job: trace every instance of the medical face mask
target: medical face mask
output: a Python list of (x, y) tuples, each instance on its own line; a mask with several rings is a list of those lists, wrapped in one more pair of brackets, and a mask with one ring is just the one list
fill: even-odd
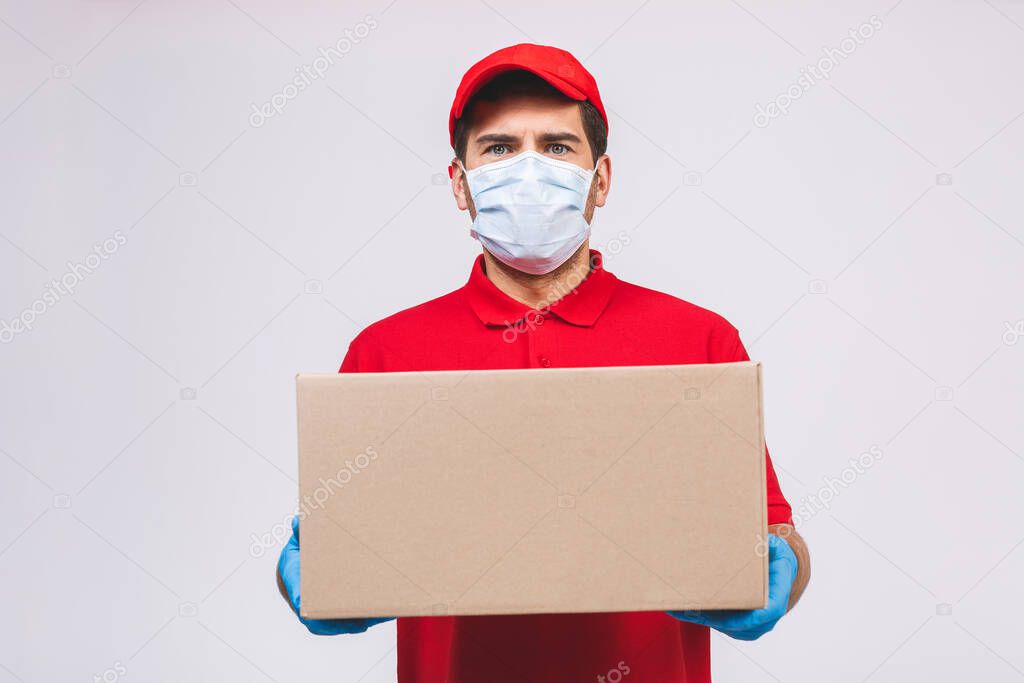
[(531, 274), (548, 274), (568, 260), (590, 235), (590, 226), (583, 216), (595, 170), (588, 170), (571, 163), (550, 158), (533, 151), (527, 151), (513, 157), (495, 162), (467, 171), (463, 168), (477, 213), (470, 232), (492, 255), (512, 268)]

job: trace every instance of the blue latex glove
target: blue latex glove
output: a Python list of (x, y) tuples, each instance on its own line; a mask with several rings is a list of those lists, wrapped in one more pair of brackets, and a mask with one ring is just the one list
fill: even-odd
[[(300, 564), (299, 541), (299, 518), (297, 514), (292, 521), (293, 534), (282, 550), (279, 560), (278, 569), (293, 609), (298, 616), (300, 608)], [(318, 635), (333, 635), (359, 633), (366, 631), (371, 626), (394, 619), (393, 617), (381, 618), (364, 618), (320, 620), (306, 619), (300, 616), (299, 619), (311, 633)]]
[(668, 614), (680, 620), (704, 625), (719, 631), (733, 638), (743, 640), (755, 640), (773, 629), (781, 617), (786, 613), (792, 586), (797, 573), (798, 562), (796, 557), (786, 540), (771, 533), (768, 538), (769, 556), (769, 594), (768, 603), (765, 608), (746, 611), (726, 610), (693, 610), (670, 612)]

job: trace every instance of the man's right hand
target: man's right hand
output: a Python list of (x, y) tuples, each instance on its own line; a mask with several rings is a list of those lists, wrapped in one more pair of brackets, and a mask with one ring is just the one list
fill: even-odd
[[(300, 614), (300, 564), (299, 541), (299, 518), (297, 514), (292, 521), (293, 534), (282, 550), (278, 565), (278, 583), (297, 616)], [(371, 626), (393, 619), (393, 617), (318, 620), (306, 619), (299, 616), (300, 622), (304, 624), (311, 633), (318, 635), (333, 635), (359, 633), (366, 631)]]

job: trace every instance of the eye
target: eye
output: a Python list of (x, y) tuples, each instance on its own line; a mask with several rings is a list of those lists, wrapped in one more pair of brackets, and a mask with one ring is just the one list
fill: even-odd
[(506, 154), (510, 151), (508, 145), (503, 143), (500, 143), (489, 146), (486, 150), (486, 153), (492, 154), (495, 156), (501, 156)]
[(558, 143), (554, 143), (548, 146), (548, 151), (555, 156), (562, 156), (568, 153), (570, 150), (568, 146), (564, 144)]

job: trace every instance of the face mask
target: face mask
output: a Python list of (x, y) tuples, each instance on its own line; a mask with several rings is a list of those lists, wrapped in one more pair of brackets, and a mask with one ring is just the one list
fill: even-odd
[(470, 232), (494, 257), (511, 267), (530, 274), (545, 274), (551, 272), (570, 258), (589, 236), (590, 227), (583, 215), (595, 170), (587, 170), (568, 162), (553, 159), (532, 151), (527, 151), (513, 157), (488, 164), (469, 171), (463, 168), (477, 213)]

